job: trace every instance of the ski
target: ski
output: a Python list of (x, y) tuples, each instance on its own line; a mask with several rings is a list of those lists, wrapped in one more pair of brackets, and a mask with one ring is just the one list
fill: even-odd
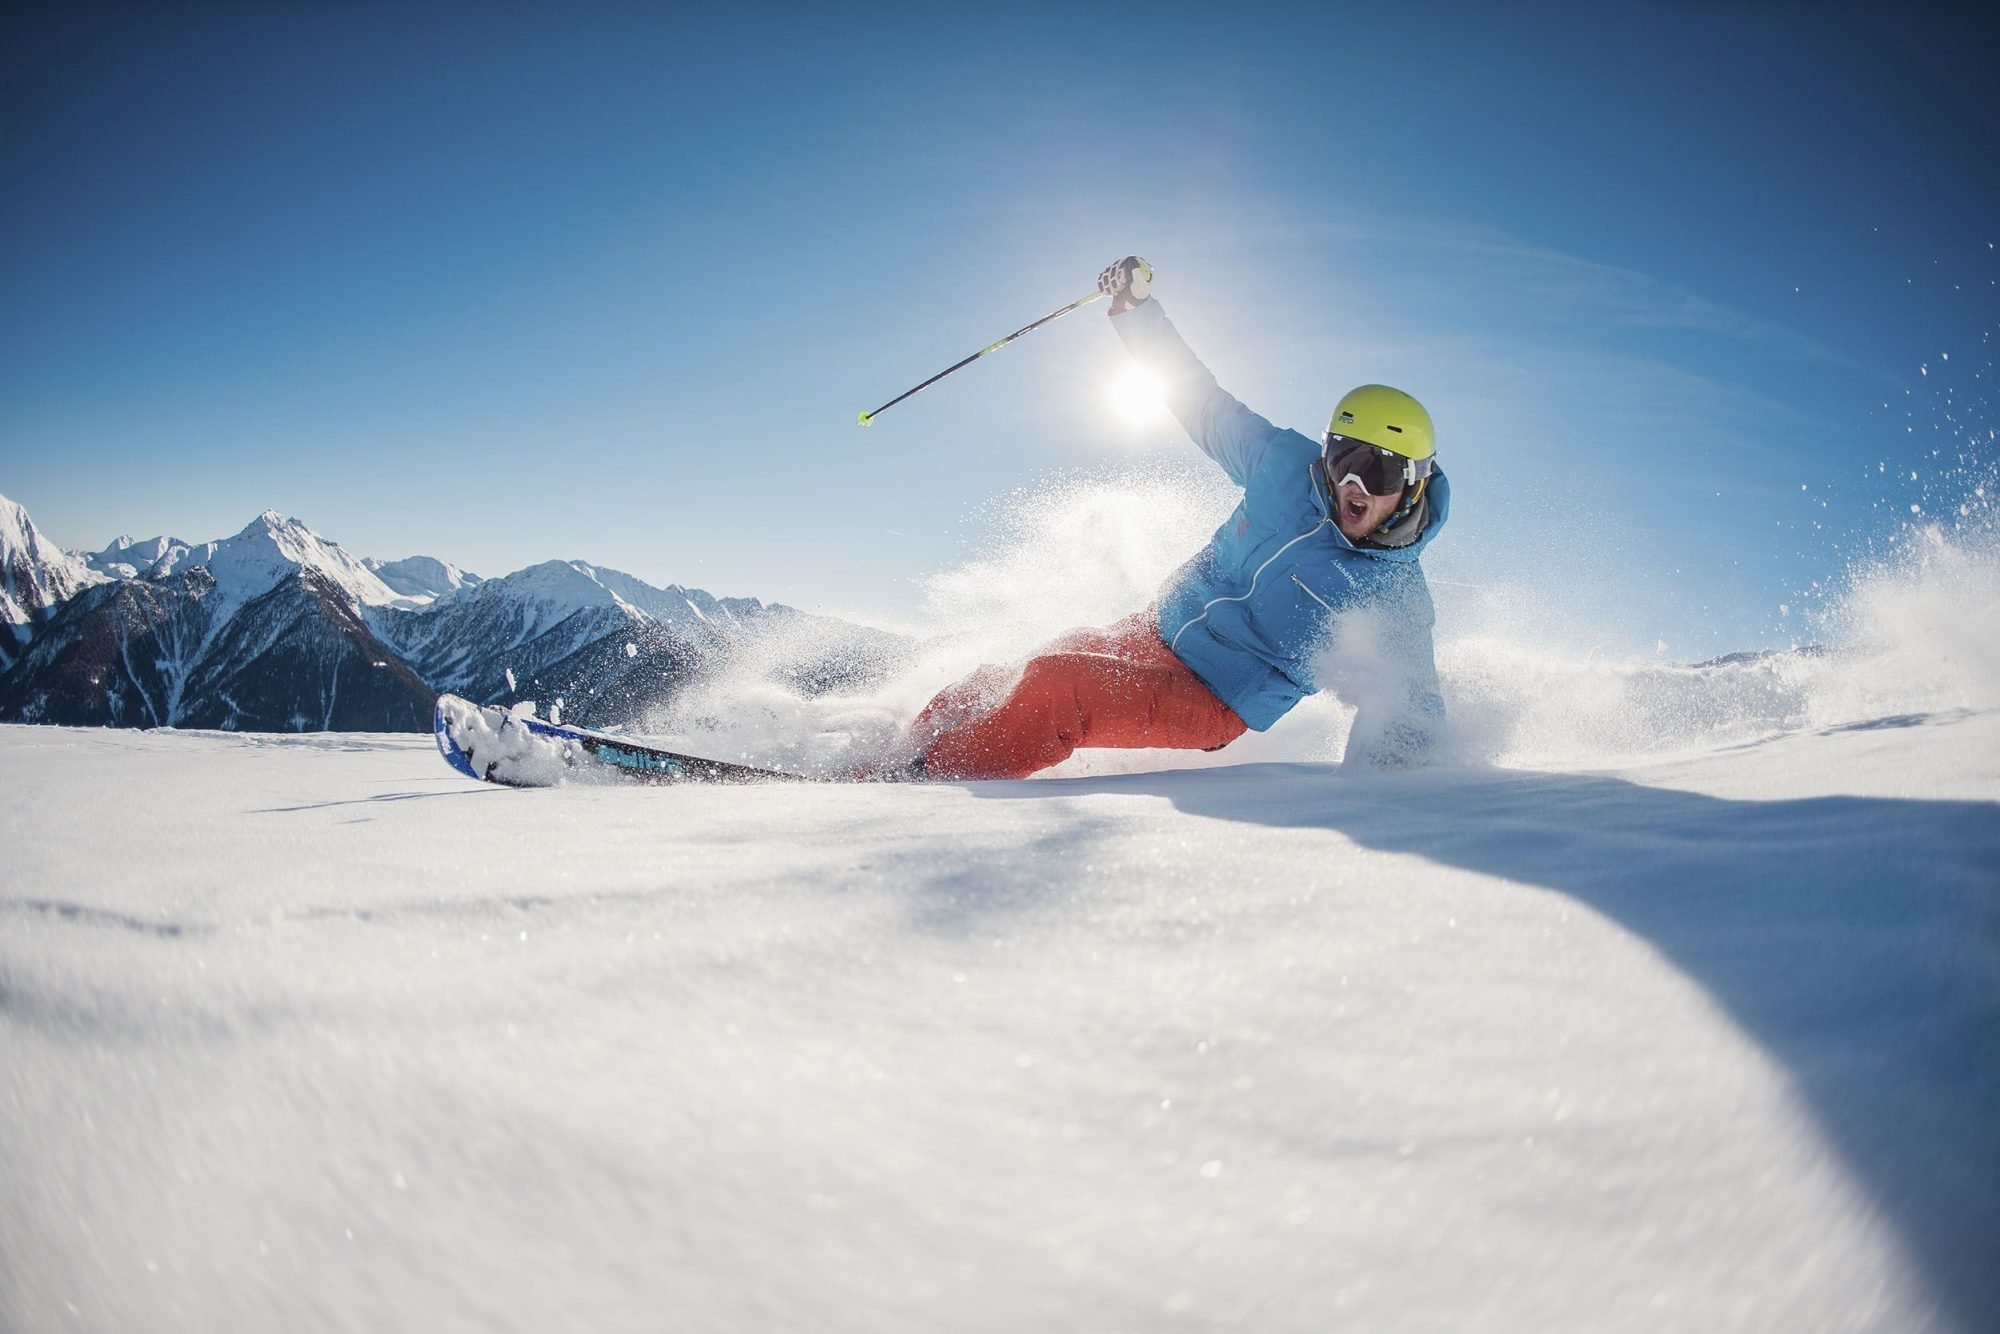
[(550, 787), (574, 778), (603, 777), (656, 785), (688, 782), (734, 784), (811, 781), (806, 776), (673, 752), (534, 717), (528, 705), (510, 709), (480, 705), (448, 693), (438, 698), (434, 713), (435, 740), (442, 756), (456, 771), (477, 780), (515, 787)]

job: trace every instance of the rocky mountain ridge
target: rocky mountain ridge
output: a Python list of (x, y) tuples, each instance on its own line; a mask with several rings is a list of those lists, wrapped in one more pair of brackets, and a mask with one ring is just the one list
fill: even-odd
[(23, 507), (0, 495), (0, 672), (11, 668), (27, 643), (64, 602), (108, 578), (83, 560), (58, 548), (41, 534)]
[(63, 552), (39, 533), (23, 508), (0, 496), (0, 614), (0, 721), (281, 731), (424, 730), (435, 694), (446, 690), (486, 702), (562, 699), (571, 719), (616, 726), (668, 701), (704, 672), (723, 671), (754, 648), (758, 661), (813, 689), (861, 679), (880, 669), (902, 646), (894, 636), (751, 598), (724, 598), (679, 585), (657, 588), (631, 575), (577, 561), (547, 561), (496, 579), (480, 579), (437, 557), (420, 556), (387, 562), (358, 558), (295, 519), (268, 510), (232, 537), (198, 545), (164, 537), (138, 542), (122, 537), (97, 553)]

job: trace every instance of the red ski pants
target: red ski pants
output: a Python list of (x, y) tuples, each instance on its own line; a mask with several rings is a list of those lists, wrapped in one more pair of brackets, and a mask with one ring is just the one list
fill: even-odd
[(1011, 669), (988, 665), (937, 695), (916, 719), (917, 734), (934, 733), (924, 755), (926, 776), (952, 780), (1021, 778), (1056, 764), (1081, 747), (1218, 749), (1242, 735), (1247, 725), (1172, 653), (1160, 637), (1151, 611), (1131, 615), (1107, 628), (1074, 631), (1039, 650), (1009, 687)]

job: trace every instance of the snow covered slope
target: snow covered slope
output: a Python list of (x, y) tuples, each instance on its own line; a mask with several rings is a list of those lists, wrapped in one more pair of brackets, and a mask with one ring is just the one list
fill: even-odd
[[(900, 643), (896, 637), (751, 598), (724, 598), (676, 585), (657, 589), (630, 575), (579, 561), (550, 561), (466, 587), (417, 614), (392, 612), (370, 616), (370, 623), (436, 690), (467, 694), (482, 701), (565, 698), (576, 716), (623, 724), (678, 693), (700, 670), (758, 656), (767, 669), (793, 681), (841, 679), (844, 663), (885, 660)], [(755, 674), (747, 669), (731, 674), (733, 684)]]
[(501, 676), (508, 671), (525, 680), (603, 637), (636, 628), (648, 618), (597, 579), (594, 570), (580, 562), (547, 561), (469, 588), (423, 615), (380, 618), (381, 627), (419, 672), (443, 691), (479, 693), (484, 697), (506, 689)]
[(463, 587), (475, 586), (481, 582), (480, 577), (461, 570), (449, 562), (426, 556), (414, 556), (395, 561), (384, 562), (369, 558), (362, 562), (369, 570), (400, 595), (425, 604), (451, 595)]
[(100, 551), (89, 553), (71, 552), (98, 572), (113, 579), (164, 579), (183, 566), (204, 563), (221, 543), (211, 542), (197, 544), (166, 536), (140, 540), (121, 535)]
[(205, 562), (215, 578), (218, 594), (227, 604), (239, 605), (260, 596), (301, 569), (313, 570), (342, 591), (357, 607), (386, 607), (398, 605), (402, 596), (382, 581), (363, 561), (316, 533), (300, 521), (267, 509), (235, 536), (217, 543)]
[(1880, 716), (1594, 769), (1474, 767), (1380, 777), (1302, 762), (968, 786), (498, 790), (451, 775), (423, 739), (0, 728), (7, 866), (0, 901), (0, 1329), (1101, 1330), (1891, 1331), (2000, 1328), (2000, 820), (2000, 711), (1955, 709)]
[(25, 648), (18, 663), (0, 678), (0, 710), (25, 721), (115, 726), (171, 726), (306, 730), (427, 726), (432, 690), (372, 633), (357, 604), (352, 585), (315, 563), (271, 569), (254, 546), (218, 568), (197, 564), (161, 580), (124, 580), (100, 585), (69, 601)]

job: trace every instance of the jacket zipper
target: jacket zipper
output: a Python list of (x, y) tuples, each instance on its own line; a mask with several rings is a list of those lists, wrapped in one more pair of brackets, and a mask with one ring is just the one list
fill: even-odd
[(1330, 613), (1338, 614), (1335, 608), (1325, 599), (1308, 586), (1294, 571), (1290, 576), (1291, 581), (1295, 584), (1310, 597), (1317, 602)]

